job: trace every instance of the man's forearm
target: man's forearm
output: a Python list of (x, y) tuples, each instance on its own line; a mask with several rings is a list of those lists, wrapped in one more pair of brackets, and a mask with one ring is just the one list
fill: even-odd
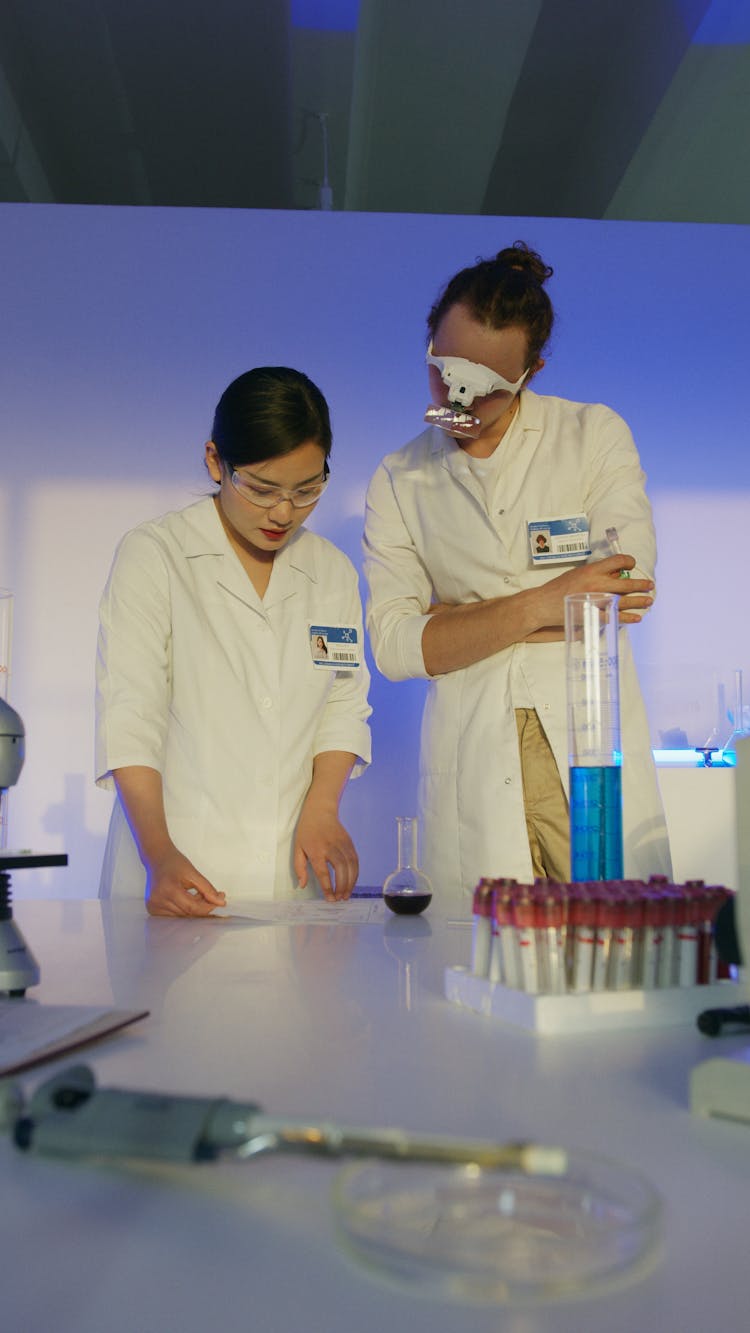
[(448, 608), (439, 608), (426, 624), (422, 635), (422, 648), (426, 670), (431, 677), (465, 667), (490, 656), (515, 643), (523, 640), (540, 627), (535, 606), (534, 590), (527, 590), (510, 596)]

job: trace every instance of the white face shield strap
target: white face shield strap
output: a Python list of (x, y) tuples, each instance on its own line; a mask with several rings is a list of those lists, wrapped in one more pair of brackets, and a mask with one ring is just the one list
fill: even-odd
[(477, 438), (481, 431), (481, 424), (478, 418), (468, 410), (476, 397), (483, 397), (497, 390), (504, 390), (516, 395), (530, 372), (526, 370), (516, 382), (510, 382), (486, 366), (458, 357), (438, 357), (433, 354), (431, 341), (426, 356), (426, 363), (440, 369), (441, 377), (448, 390), (450, 407), (429, 406), (423, 420), (442, 429), (454, 436)]

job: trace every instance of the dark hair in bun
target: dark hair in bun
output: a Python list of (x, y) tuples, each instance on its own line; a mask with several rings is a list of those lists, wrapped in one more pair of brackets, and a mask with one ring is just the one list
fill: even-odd
[(216, 408), (211, 438), (222, 461), (230, 468), (253, 464), (290, 453), (302, 444), (311, 441), (320, 445), (327, 459), (331, 451), (332, 435), (328, 405), (320, 390), (304, 373), (287, 367), (256, 367), (239, 376), (225, 389)]
[(544, 285), (553, 272), (537, 252), (520, 240), (502, 250), (491, 260), (480, 260), (473, 266), (462, 270), (449, 280), (430, 311), (427, 321), (430, 338), (434, 337), (440, 321), (451, 307), (460, 303), (468, 309), (473, 318), (491, 328), (522, 327), (528, 335), (528, 366), (533, 366), (540, 357), (552, 331), (554, 312)]

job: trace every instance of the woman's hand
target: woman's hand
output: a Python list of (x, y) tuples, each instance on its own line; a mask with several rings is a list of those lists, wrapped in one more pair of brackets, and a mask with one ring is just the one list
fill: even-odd
[(132, 765), (112, 770), (114, 781), (143, 865), (146, 870), (146, 903), (148, 914), (162, 916), (207, 916), (216, 906), (225, 906), (225, 895), (217, 891), (213, 886), (176, 847), (171, 839), (165, 816), (161, 773), (149, 766)]
[(155, 916), (184, 916), (207, 917), (215, 907), (226, 906), (226, 896), (215, 888), (176, 847), (172, 847), (156, 860), (147, 864), (146, 906), (149, 914)]
[(339, 819), (336, 811), (318, 806), (308, 799), (303, 807), (297, 827), (294, 844), (293, 865), (300, 887), (306, 887), (308, 880), (308, 863), (313, 869), (325, 898), (330, 901), (341, 901), (350, 897), (356, 883), (359, 870), (358, 856), (351, 839)]
[(350, 897), (359, 873), (358, 855), (351, 839), (338, 818), (339, 802), (355, 761), (355, 754), (338, 751), (324, 751), (315, 756), (313, 763), (313, 776), (299, 816), (293, 847), (293, 866), (300, 888), (306, 888), (308, 880), (308, 863), (313, 869), (325, 898), (330, 901), (344, 900)]

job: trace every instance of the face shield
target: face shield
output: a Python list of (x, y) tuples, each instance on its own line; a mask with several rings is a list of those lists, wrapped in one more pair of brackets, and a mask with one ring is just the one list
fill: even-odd
[(431, 342), (426, 357), (427, 364), (437, 367), (448, 391), (449, 407), (429, 406), (424, 418), (428, 423), (439, 426), (451, 434), (475, 439), (481, 433), (481, 424), (478, 418), (467, 410), (477, 397), (484, 397), (498, 390), (503, 390), (515, 395), (521, 388), (530, 371), (525, 371), (516, 382), (511, 382), (488, 367), (459, 357), (440, 357), (433, 355)]

